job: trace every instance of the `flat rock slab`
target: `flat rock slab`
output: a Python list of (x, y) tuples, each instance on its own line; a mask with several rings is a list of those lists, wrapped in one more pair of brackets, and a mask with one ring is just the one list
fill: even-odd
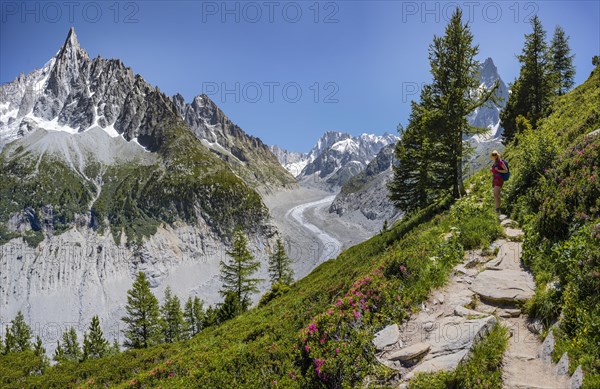
[(512, 238), (517, 237), (524, 235), (524, 233), (522, 230), (508, 227), (505, 228), (505, 233), (508, 237)]
[(443, 318), (438, 322), (435, 330), (427, 334), (427, 341), (431, 346), (429, 352), (417, 366), (409, 373), (405, 376), (405, 380), (409, 380), (416, 374), (420, 372), (435, 372), (443, 370), (447, 371), (454, 370), (458, 365), (469, 353), (473, 347), (491, 328), (496, 322), (494, 315), (476, 319), (467, 319), (464, 317), (453, 316)]
[(525, 301), (533, 297), (535, 285), (533, 278), (530, 274), (520, 270), (506, 269), (508, 270), (486, 270), (480, 273), (469, 288), (474, 292), (478, 294), (482, 300), (498, 303), (512, 303)]
[(489, 314), (487, 313), (480, 312), (470, 309), (467, 308), (463, 306), (456, 306), (454, 310), (454, 314), (458, 316), (465, 317), (469, 317), (469, 316), (473, 317), (482, 316), (489, 316)]
[(429, 343), (421, 342), (401, 349), (390, 353), (387, 358), (388, 359), (396, 361), (410, 361), (418, 358), (422, 356), (429, 351), (431, 347)]
[(519, 242), (506, 242), (499, 246), (499, 250), (496, 258), (486, 263), (485, 268), (488, 269), (500, 270), (505, 269), (514, 269), (516, 270), (521, 268), (520, 262), (520, 258), (522, 250), (522, 244)]
[(373, 341), (373, 343), (377, 350), (383, 350), (387, 347), (394, 345), (398, 340), (400, 333), (399, 328), (397, 324), (392, 325), (388, 326), (383, 329), (375, 334)]

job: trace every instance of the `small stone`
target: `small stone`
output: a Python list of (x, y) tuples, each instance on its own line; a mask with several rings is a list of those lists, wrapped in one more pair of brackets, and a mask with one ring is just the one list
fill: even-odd
[(436, 296), (437, 301), (441, 304), (444, 304), (445, 299), (443, 293), (442, 295), (441, 293)]
[(556, 371), (557, 375), (568, 375), (569, 363), (568, 353), (564, 352), (559, 361), (557, 365), (557, 367)]
[(570, 389), (577, 389), (581, 388), (583, 381), (584, 378), (582, 369), (581, 365), (579, 365), (571, 377), (569, 381), (569, 385)]
[(429, 351), (431, 347), (429, 343), (417, 343), (402, 349), (392, 352), (388, 357), (388, 359), (396, 361), (397, 360), (407, 362), (421, 357)]
[(500, 317), (505, 318), (512, 318), (519, 317), (521, 314), (521, 310), (519, 309), (503, 309), (499, 314)]
[(535, 334), (540, 334), (543, 329), (543, 325), (540, 320), (535, 320), (527, 324), (527, 328), (530, 329), (528, 330)]
[(388, 326), (383, 329), (375, 334), (373, 341), (373, 343), (377, 350), (382, 350), (388, 347), (397, 343), (400, 333), (399, 328), (397, 324), (392, 325)]
[(431, 321), (430, 321), (423, 324), (423, 329), (428, 332), (431, 332), (435, 327), (435, 323)]

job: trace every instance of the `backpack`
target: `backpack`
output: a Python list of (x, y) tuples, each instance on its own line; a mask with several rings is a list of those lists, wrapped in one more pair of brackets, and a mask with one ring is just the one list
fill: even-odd
[(510, 177), (510, 170), (507, 161), (502, 159), (501, 161), (502, 161), (505, 166), (507, 170), (507, 172), (505, 173), (499, 173), (503, 180), (504, 181), (508, 181)]

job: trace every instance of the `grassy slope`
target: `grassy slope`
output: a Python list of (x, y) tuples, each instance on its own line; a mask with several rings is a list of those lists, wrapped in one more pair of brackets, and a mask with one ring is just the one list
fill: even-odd
[[(195, 386), (220, 387), (245, 387), (270, 386), (276, 381), (283, 386), (355, 385), (368, 375), (383, 380), (390, 373), (374, 362), (370, 339), (376, 330), (391, 322), (398, 321), (426, 297), (431, 289), (443, 284), (453, 265), (463, 258), (463, 247), (486, 246), (499, 235), (500, 229), (493, 213), (486, 180), (479, 176), (473, 195), (454, 205), (450, 211), (443, 211), (445, 205), (423, 211), (364, 243), (346, 250), (336, 259), (322, 264), (309, 275), (292, 286), (291, 291), (260, 308), (256, 308), (220, 326), (207, 329), (191, 340), (172, 345), (163, 345), (147, 350), (128, 351), (115, 357), (75, 364), (64, 364), (49, 369), (44, 375), (21, 377), (25, 386), (50, 385), (61, 387), (86, 384), (91, 378), (93, 385), (187, 387)], [(363, 309), (360, 321), (351, 315), (344, 315), (335, 302), (342, 299), (348, 304), (347, 293), (353, 289), (353, 284), (369, 275), (377, 280), (378, 305), (369, 314)], [(324, 324), (323, 334), (330, 340), (322, 344), (307, 338), (305, 328), (311, 323)], [(325, 356), (328, 360), (322, 368), (329, 375), (326, 381), (316, 374), (314, 360)], [(443, 235), (458, 227), (461, 233), (445, 242)], [(486, 207), (477, 206), (479, 195), (485, 198)], [(0, 365), (9, 365), (14, 356), (8, 356)], [(332, 347), (344, 349), (338, 356), (331, 351)], [(19, 386), (13, 379), (0, 384)], [(305, 351), (305, 345), (311, 345), (310, 352)]]
[(542, 320), (548, 326), (562, 314), (563, 318), (555, 333), (557, 345), (554, 355), (555, 361), (565, 352), (569, 353), (571, 373), (581, 363), (586, 375), (584, 386), (600, 388), (600, 225), (600, 135), (590, 138), (585, 135), (600, 127), (600, 67), (597, 67), (586, 82), (555, 102), (552, 114), (542, 122), (538, 131), (527, 131), (517, 137), (517, 144), (508, 148), (506, 155), (514, 172), (508, 187), (508, 200), (513, 216), (519, 219), (525, 227), (526, 235), (523, 248), (523, 260), (535, 275), (537, 287), (535, 298), (529, 303), (530, 314)]

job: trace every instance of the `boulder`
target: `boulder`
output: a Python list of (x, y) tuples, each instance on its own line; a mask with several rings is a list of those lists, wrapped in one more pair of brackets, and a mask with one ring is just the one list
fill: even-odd
[(523, 302), (533, 297), (534, 293), (535, 284), (531, 275), (527, 273), (517, 270), (507, 269), (509, 270), (486, 270), (480, 273), (469, 288), (474, 292), (478, 294), (482, 300), (498, 303), (510, 303)]
[(417, 359), (421, 357), (429, 351), (431, 347), (430, 344), (423, 342), (417, 343), (399, 350), (394, 351), (389, 354), (388, 359), (396, 361), (400, 361), (404, 362), (411, 361)]
[(528, 323), (527, 326), (528, 330), (535, 334), (540, 334), (543, 329), (543, 325), (541, 321), (538, 319)]
[(443, 370), (446, 371), (454, 370), (458, 365), (470, 352), (473, 347), (491, 328), (496, 322), (496, 318), (492, 316), (474, 319), (467, 319), (463, 317), (451, 316), (443, 318), (439, 321), (435, 331), (429, 333), (427, 343), (431, 345), (429, 352), (425, 355), (421, 361), (411, 372), (406, 375), (405, 380), (409, 380), (416, 374), (420, 372), (434, 372)]
[(392, 325), (388, 326), (383, 329), (375, 334), (373, 341), (374, 346), (378, 350), (383, 350), (387, 347), (394, 345), (398, 340), (400, 333), (399, 328), (397, 324)]

